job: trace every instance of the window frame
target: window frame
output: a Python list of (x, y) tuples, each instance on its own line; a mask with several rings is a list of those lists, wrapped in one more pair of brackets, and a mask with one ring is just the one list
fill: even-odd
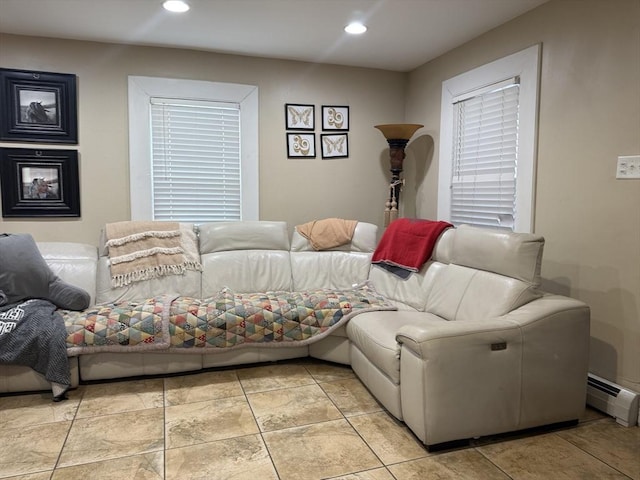
[(241, 164), (241, 185), (242, 197), (241, 220), (259, 220), (259, 181), (258, 86), (227, 83), (154, 77), (128, 76), (129, 137), (130, 206), (131, 220), (152, 220), (153, 214), (152, 179), (151, 122), (150, 105), (152, 97), (157, 97), (238, 103), (240, 107)]
[(540, 62), (540, 45), (537, 44), (444, 81), (442, 85), (438, 193), (438, 219), (446, 221), (450, 220), (451, 204), (451, 187), (453, 170), (454, 100), (475, 91), (514, 77), (520, 77), (518, 152), (516, 184), (516, 216), (513, 230), (520, 232), (533, 232), (534, 223), (538, 109)]

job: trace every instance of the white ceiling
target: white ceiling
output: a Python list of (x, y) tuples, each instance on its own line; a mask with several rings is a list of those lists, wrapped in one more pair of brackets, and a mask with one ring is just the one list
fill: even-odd
[[(0, 32), (27, 35), (153, 46), (169, 46), (225, 53), (384, 69), (398, 71), (409, 71), (495, 27), (543, 3), (548, 0), (188, 0), (192, 9), (185, 14), (172, 14), (161, 9), (162, 0), (0, 0)], [(342, 28), (353, 19), (363, 21), (370, 29), (363, 36), (348, 36)]]

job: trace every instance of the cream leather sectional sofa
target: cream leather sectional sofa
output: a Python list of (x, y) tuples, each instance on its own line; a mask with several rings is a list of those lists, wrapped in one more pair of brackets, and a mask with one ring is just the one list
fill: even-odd
[[(108, 260), (103, 247), (72, 243), (38, 243), (38, 247), (53, 271), (65, 280), (88, 291), (96, 304), (141, 300), (164, 294), (202, 298), (228, 286), (235, 292), (295, 291), (325, 289), (345, 289), (366, 282), (396, 307), (395, 311), (366, 311), (355, 316), (334, 332), (309, 345), (268, 348), (258, 345), (198, 354), (159, 350), (146, 352), (96, 352), (70, 357), (74, 387), (83, 381), (194, 371), (206, 368), (268, 362), (309, 356), (350, 366), (386, 410), (402, 421), (428, 446), (454, 441), (576, 420), (584, 410), (586, 396), (590, 314), (588, 306), (578, 300), (539, 291), (544, 239), (538, 235), (509, 233), (466, 226), (446, 230), (439, 238), (430, 261), (405, 280), (370, 262), (377, 240), (377, 226), (359, 222), (350, 244), (326, 251), (314, 251), (306, 239), (294, 231), (291, 238), (285, 222), (260, 221), (207, 224), (199, 226), (199, 249), (203, 270), (154, 279), (118, 288), (111, 287)], [(0, 366), (0, 392), (48, 390), (48, 382), (26, 367)]]

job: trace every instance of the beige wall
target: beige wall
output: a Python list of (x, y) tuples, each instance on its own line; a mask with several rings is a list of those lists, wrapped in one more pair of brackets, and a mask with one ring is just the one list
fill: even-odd
[[(101, 226), (108, 222), (130, 219), (128, 154), (127, 75), (140, 75), (249, 84), (259, 86), (260, 184), (260, 218), (264, 220), (285, 220), (290, 227), (310, 220), (336, 216), (381, 224), (389, 179), (388, 149), (385, 139), (372, 125), (403, 121), (406, 74), (378, 70), (342, 67), (162, 48), (151, 48), (6, 35), (0, 35), (0, 67), (69, 73), (77, 74), (79, 115), (79, 145), (70, 147), (20, 144), (1, 142), (2, 147), (78, 148), (80, 158), (81, 200), (82, 217), (78, 219), (0, 219), (0, 232), (29, 232), (39, 241), (57, 241), (74, 240), (96, 245)], [(304, 103), (316, 105), (316, 159), (287, 159), (284, 120), (284, 103)], [(322, 160), (320, 155), (321, 109), (323, 105), (350, 105), (349, 159)]]
[(542, 43), (539, 128), (535, 217), (535, 231), (546, 238), (543, 271), (544, 289), (582, 299), (592, 307), (591, 371), (640, 392), (640, 180), (615, 180), (616, 160), (619, 155), (640, 155), (640, 2), (636, 0), (552, 0), (534, 10), (428, 63), (410, 74), (407, 98), (407, 121), (425, 124), (428, 140), (420, 138), (423, 156), (417, 165), (426, 171), (420, 187), (414, 189), (419, 217), (436, 217), (441, 85), (446, 79), (537, 43)]

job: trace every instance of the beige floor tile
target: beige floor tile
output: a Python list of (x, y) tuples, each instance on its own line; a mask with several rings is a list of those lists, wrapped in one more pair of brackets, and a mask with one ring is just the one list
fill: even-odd
[(165, 408), (166, 428), (166, 448), (175, 448), (209, 442), (229, 438), (259, 433), (259, 430), (248, 403), (244, 396), (243, 396), (173, 406)]
[(263, 432), (304, 425), (342, 418), (342, 415), (320, 387), (314, 384), (314, 385), (246, 394), (261, 431)]
[[(52, 401), (52, 397), (50, 392), (37, 393), (18, 395), (0, 396), (0, 412), (16, 408), (22, 408), (32, 406), (36, 406), (48, 403), (57, 403)], [(69, 390), (68, 395), (73, 397), (72, 401), (78, 402), (82, 395), (82, 387), (77, 388), (79, 389)], [(57, 402), (62, 404), (66, 402)]]
[(71, 425), (71, 421), (65, 421), (3, 430), (2, 435), (2, 446), (0, 450), (0, 478), (39, 472), (47, 470), (53, 470)]
[(371, 414), (349, 417), (349, 421), (370, 447), (382, 461), (386, 465), (392, 464), (419, 458), (429, 455), (425, 447), (415, 437), (405, 425), (399, 422), (386, 412), (380, 412)]
[(612, 467), (636, 480), (640, 480), (640, 427), (624, 427), (618, 424), (611, 417), (602, 420), (593, 422), (568, 430), (558, 432), (558, 435), (585, 451), (600, 459)]
[(101, 383), (84, 386), (84, 393), (76, 418), (97, 417), (105, 415), (162, 407), (164, 403), (164, 392), (162, 379), (147, 379), (145, 380), (131, 380), (124, 382)]
[(156, 408), (96, 417), (92, 417), (75, 420), (65, 443), (59, 462), (60, 467), (89, 463), (158, 451), (164, 449), (164, 412), (162, 408)]
[(166, 480), (277, 480), (277, 476), (262, 439), (259, 435), (248, 435), (214, 442), (167, 450), (166, 454)]
[(84, 386), (84, 394), (76, 418), (83, 418), (116, 414), (152, 408), (163, 407), (164, 396), (162, 379), (130, 380), (129, 381), (94, 384)]
[(381, 463), (346, 420), (335, 420), (317, 424), (263, 433), (263, 437), (277, 470), (281, 480), (312, 480), (328, 478), (380, 467)]
[(609, 479), (625, 477), (608, 466), (559, 436), (552, 433), (483, 446), (476, 448), (502, 470), (514, 479), (538, 479), (545, 480), (551, 478), (561, 480)]
[(346, 417), (382, 411), (382, 407), (361, 382), (357, 378), (349, 379), (332, 382), (322, 383), (321, 387)]
[(53, 402), (50, 395), (30, 395), (0, 398), (0, 437), (5, 436), (2, 432), (6, 429), (10, 429), (63, 421), (73, 420), (80, 403), (81, 395), (72, 394), (68, 400), (60, 402)]
[(395, 480), (389, 471), (385, 468), (378, 468), (376, 469), (366, 471), (334, 477), (326, 480)]
[(160, 480), (164, 479), (164, 451), (120, 458), (94, 463), (85, 464), (57, 469), (54, 474), (51, 480), (122, 480), (128, 479), (145, 480)]
[(316, 382), (303, 365), (293, 364), (278, 364), (238, 369), (237, 373), (245, 393), (252, 393), (283, 388), (289, 388), (313, 384)]
[[(53, 471), (47, 471), (43, 472), (36, 473), (16, 476), (8, 477), (6, 476), (6, 480), (50, 480)], [(5, 477), (0, 477), (1, 478), (5, 478)]]
[(164, 382), (165, 390), (165, 404), (169, 406), (197, 402), (243, 395), (244, 394), (236, 373), (234, 370), (225, 370), (223, 371), (214, 371), (197, 374), (166, 378)]
[(588, 406), (587, 405), (582, 415), (580, 417), (578, 422), (583, 423), (610, 417), (602, 412)]
[[(510, 478), (502, 472), (494, 465), (476, 451), (472, 449), (437, 454), (420, 459), (388, 466), (396, 480), (422, 480), (427, 479), (450, 480), (506, 480)], [(554, 478), (550, 475), (549, 479)]]
[(307, 370), (318, 383), (328, 382), (346, 379), (356, 378), (352, 369), (346, 365), (323, 363), (311, 363), (305, 366)]

